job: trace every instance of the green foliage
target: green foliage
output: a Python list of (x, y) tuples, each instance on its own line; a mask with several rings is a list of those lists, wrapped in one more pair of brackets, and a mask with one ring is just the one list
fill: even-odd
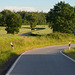
[(10, 14), (12, 12), (9, 10), (4, 10), (0, 13), (2, 14), (1, 23), (2, 26), (6, 26), (6, 16)]
[[(73, 7), (68, 4), (66, 4), (66, 3), (61, 1), (61, 2), (55, 5), (53, 9), (51, 9), (47, 16), (47, 21), (51, 23), (50, 25), (53, 29), (54, 33), (56, 31), (60, 32), (71, 33), (75, 32), (74, 31), (75, 25), (75, 12)], [(51, 24), (52, 24), (52, 25), (51, 26)]]
[[(14, 55), (20, 54), (26, 51), (27, 50), (29, 50), (35, 48), (47, 46), (57, 45), (68, 44), (70, 40), (71, 43), (75, 43), (75, 39), (74, 35), (70, 34), (72, 35), (64, 33), (51, 33), (51, 34), (43, 36), (29, 37), (25, 37), (12, 35), (8, 35), (8, 34), (4, 36), (0, 36), (0, 65), (1, 65), (9, 58)], [(10, 44), (12, 42), (14, 46), (14, 48), (13, 50)]]
[(42, 12), (36, 14), (37, 20), (38, 20), (37, 25), (46, 25), (46, 17), (44, 13)]
[(37, 20), (36, 16), (35, 16), (32, 14), (28, 16), (28, 21), (30, 21), (30, 26), (33, 31), (34, 29), (35, 28), (37, 24)]
[(29, 12), (21, 11), (23, 12), (20, 11), (16, 13), (19, 13), (21, 15), (22, 19), (22, 24), (26, 25), (30, 25), (29, 16), (33, 14), (33, 16), (35, 16), (38, 22), (36, 23), (39, 25), (45, 25), (46, 23), (46, 18), (45, 13), (41, 12), (37, 13), (39, 12)]
[[(38, 36), (39, 35), (35, 36), (27, 37), (22, 36), (24, 37), (20, 36), (12, 35), (13, 34), (10, 35), (5, 33), (7, 32), (3, 31), (5, 28), (6, 27), (0, 27), (0, 65), (2, 65), (7, 59), (8, 61), (8, 58), (12, 57), (14, 55), (20, 54), (26, 51), (27, 50), (29, 50), (35, 48), (47, 46), (57, 45), (68, 44), (70, 40), (71, 43), (75, 43), (75, 36), (71, 34), (61, 33), (53, 33), (49, 34), (49, 32), (48, 35), (44, 35)], [(37, 28), (42, 29), (44, 30), (40, 30), (38, 34), (44, 34), (48, 32), (49, 29), (50, 30), (47, 25), (37, 25)], [(27, 25), (28, 26), (24, 26), (26, 25), (22, 26), (21, 30), (22, 34), (24, 32), (29, 32), (30, 31), (30, 27)], [(13, 50), (10, 44), (12, 42), (14, 46), (14, 48)], [(47, 28), (45, 29), (42, 28)], [(34, 33), (36, 33), (35, 31)]]
[(6, 23), (7, 25), (5, 31), (6, 29), (7, 33), (11, 33), (12, 34), (20, 32), (19, 31), (20, 26), (21, 27), (22, 20), (20, 15), (18, 14), (13, 13), (9, 14), (6, 18)]
[(2, 14), (0, 12), (0, 25), (2, 25)]
[[(2, 12), (1, 10), (0, 17), (0, 25), (5, 26), (6, 26), (6, 17), (11, 14), (14, 13), (19, 14), (21, 16), (22, 20), (22, 25), (31, 25), (31, 28), (34, 29), (36, 25), (36, 24), (41, 25), (46, 25), (46, 13), (40, 12), (27, 12), (23, 11), (13, 12), (9, 10), (3, 10)], [(29, 21), (30, 18), (30, 14), (32, 16), (34, 20), (34, 25), (33, 22), (32, 23), (30, 19)], [(8, 30), (9, 30), (9, 28), (5, 29)], [(35, 21), (36, 21), (36, 22), (35, 23)], [(11, 30), (10, 29), (10, 31), (11, 31)], [(17, 31), (18, 33), (18, 30)], [(8, 31), (8, 33), (9, 33), (9, 32)]]

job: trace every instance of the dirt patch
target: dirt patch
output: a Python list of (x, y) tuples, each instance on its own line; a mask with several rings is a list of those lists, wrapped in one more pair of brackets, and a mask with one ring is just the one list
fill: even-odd
[(14, 56), (9, 59), (1, 66), (0, 67), (0, 75), (5, 75), (7, 71), (8, 71), (11, 66), (20, 55), (16, 55)]

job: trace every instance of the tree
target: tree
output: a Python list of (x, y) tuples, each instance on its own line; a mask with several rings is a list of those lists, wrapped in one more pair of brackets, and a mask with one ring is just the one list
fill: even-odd
[(38, 13), (40, 14), (36, 14), (38, 21), (38, 23), (36, 24), (41, 25), (46, 25), (46, 18), (44, 13), (42, 12)]
[(21, 28), (22, 19), (20, 15), (18, 14), (13, 13), (9, 14), (6, 18), (6, 23), (7, 25), (5, 31), (6, 29), (7, 33), (11, 33), (12, 34), (20, 32), (19, 31), (20, 26)]
[(0, 25), (2, 25), (2, 14), (0, 12)]
[(45, 25), (46, 23), (46, 13), (40, 12), (31, 12), (20, 11), (16, 13), (19, 13), (21, 15), (22, 19), (22, 24), (26, 25), (30, 25), (30, 20), (29, 19), (30, 17), (28, 16), (32, 15), (35, 16), (38, 22), (36, 23), (39, 25)]
[(53, 9), (50, 10), (47, 17), (47, 21), (51, 23), (52, 23), (52, 25), (50, 24), (53, 29), (54, 33), (55, 31), (59, 32), (72, 33), (73, 33), (75, 25), (75, 18), (74, 20), (75, 17), (74, 12), (74, 8), (68, 4), (67, 4), (64, 2), (60, 1), (59, 3), (55, 5)]
[(2, 13), (1, 23), (3, 27), (4, 26), (6, 25), (6, 16), (10, 14), (11, 13), (13, 13), (9, 10), (4, 10), (0, 13)]
[(37, 20), (36, 15), (35, 17), (32, 13), (31, 15), (29, 15), (27, 19), (31, 22), (30, 23), (31, 30), (35, 30), (33, 29), (35, 28), (37, 24)]

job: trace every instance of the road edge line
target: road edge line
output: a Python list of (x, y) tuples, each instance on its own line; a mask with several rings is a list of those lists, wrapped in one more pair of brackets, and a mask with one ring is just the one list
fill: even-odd
[[(19, 60), (22, 56), (24, 54), (26, 54), (24, 53), (28, 51), (25, 51), (25, 52), (20, 55), (15, 61), (9, 69), (5, 75), (9, 75), (16, 65)], [(66, 55), (61, 52), (63, 51), (60, 51), (60, 53), (74, 62), (75, 62), (75, 60)], [(63, 45), (55, 45), (53, 46), (46, 46), (47, 49), (49, 47), (51, 47), (61, 46)], [(44, 49), (46, 47), (40, 47)], [(35, 49), (39, 49), (40, 48), (35, 48)], [(33, 50), (34, 50), (34, 49), (30, 49)], [(27, 50), (29, 51), (31, 50)], [(66, 44), (65, 43), (65, 45), (66, 45)]]
[(9, 69), (5, 75), (9, 75), (14, 68), (21, 57), (24, 53), (22, 53), (16, 60)]
[(72, 58), (61, 52), (64, 50), (60, 51), (61, 54), (72, 61), (75, 63), (75, 60)]

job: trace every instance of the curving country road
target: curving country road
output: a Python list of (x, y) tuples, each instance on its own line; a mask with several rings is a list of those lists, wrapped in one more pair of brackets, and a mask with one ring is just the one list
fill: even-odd
[[(61, 45), (57, 46), (53, 46), (41, 48), (34, 49), (26, 52), (21, 55), (14, 64), (11, 68), (6, 75), (75, 75), (75, 62), (72, 61), (61, 54), (60, 51), (66, 49), (64, 48), (68, 48), (68, 45)], [(71, 45), (73, 48), (75, 45)]]
[(30, 32), (27, 33), (19, 34), (19, 36), (27, 36), (32, 33)]
[[(27, 36), (33, 32), (29, 32), (27, 33), (19, 34), (19, 36)], [(43, 29), (45, 28), (34, 28), (38, 31)]]

